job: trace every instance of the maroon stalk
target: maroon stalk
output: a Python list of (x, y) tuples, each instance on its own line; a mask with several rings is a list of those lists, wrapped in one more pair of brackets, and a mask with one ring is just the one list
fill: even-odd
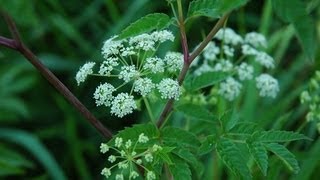
[(47, 80), (52, 85), (80, 112), (86, 120), (94, 126), (104, 137), (108, 139), (112, 138), (112, 132), (108, 129), (97, 119), (95, 117), (74, 95), (51, 71), (41, 63), (41, 62), (24, 44), (21, 39), (17, 28), (12, 18), (5, 12), (1, 11), (1, 13), (4, 18), (5, 19), (13, 38), (14, 39), (10, 39), (0, 36), (0, 45), (10, 48), (19, 52), (44, 76)]

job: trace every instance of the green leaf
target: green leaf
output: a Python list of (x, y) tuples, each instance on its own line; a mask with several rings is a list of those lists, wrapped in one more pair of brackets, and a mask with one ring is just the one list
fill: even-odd
[(193, 167), (193, 168), (198, 175), (198, 177), (201, 177), (204, 171), (203, 166), (201, 163), (193, 153), (186, 149), (182, 148), (181, 149), (177, 149), (174, 151), (174, 155), (175, 154), (187, 162), (188, 162), (191, 167)]
[(173, 155), (171, 159), (173, 159), (174, 165), (169, 166), (169, 169), (174, 179), (175, 180), (191, 180), (191, 173), (190, 169), (188, 165), (185, 161), (181, 160), (180, 158)]
[(259, 129), (257, 125), (257, 124), (249, 122), (243, 122), (236, 124), (230, 131), (231, 133), (235, 135), (246, 136), (250, 136)]
[(251, 178), (251, 175), (248, 167), (247, 167), (245, 159), (243, 157), (243, 153), (231, 140), (224, 138), (222, 138), (217, 142), (216, 147), (217, 151), (220, 157), (229, 169), (231, 170), (235, 173), (241, 176), (245, 179)]
[(57, 163), (53, 157), (42, 143), (34, 136), (26, 132), (20, 130), (10, 129), (0, 128), (0, 140), (2, 137), (2, 139), (16, 143), (22, 146), (26, 149), (31, 152), (34, 157), (44, 166), (53, 179), (60, 179), (62, 180), (67, 179), (66, 178), (62, 170)]
[(259, 132), (258, 132), (253, 135), (253, 139), (256, 141), (267, 143), (272, 142), (286, 142), (300, 140), (311, 140), (311, 139), (302, 134), (296, 133), (297, 132), (283, 131), (261, 131)]
[(195, 151), (197, 151), (200, 145), (200, 143), (197, 137), (193, 134), (189, 132), (182, 129), (171, 127), (165, 127), (161, 132), (162, 140), (163, 138), (163, 143), (168, 146), (174, 146), (186, 148), (190, 148)]
[(299, 40), (307, 56), (311, 59), (313, 59), (315, 54), (316, 46), (315, 27), (313, 22), (311, 18), (308, 14), (306, 9), (306, 5), (300, 0), (292, 0), (288, 1), (284, 0), (272, 0), (273, 6), (276, 13), (283, 21), (293, 24), (294, 27)]
[(235, 111), (237, 110), (228, 110), (230, 111), (226, 111), (223, 115), (222, 114), (221, 121), (223, 125), (223, 129), (224, 127), (225, 131), (229, 131), (231, 129), (236, 125), (239, 120), (239, 116), (237, 112)]
[(179, 106), (175, 107), (177, 111), (181, 112), (185, 115), (189, 117), (201, 120), (205, 120), (213, 122), (212, 121), (216, 119), (217, 119), (214, 115), (207, 110), (204, 106), (197, 105), (189, 103), (187, 104), (177, 105)]
[(212, 151), (215, 147), (214, 144), (215, 146), (215, 141), (216, 137), (214, 135), (210, 135), (206, 137), (205, 140), (204, 139), (201, 143), (200, 149), (199, 147), (199, 152), (198, 152), (200, 156), (208, 153)]
[(244, 5), (249, 1), (247, 0), (195, 0), (190, 3), (188, 13), (188, 18), (190, 18), (196, 16), (205, 16), (213, 18), (217, 18), (231, 11)]
[(188, 91), (192, 91), (199, 90), (199, 89), (214, 85), (224, 80), (231, 75), (229, 74), (231, 73), (217, 72), (206, 72), (208, 73), (204, 73), (198, 76), (193, 76), (189, 75), (185, 81), (184, 86)]
[(248, 143), (247, 145), (250, 153), (253, 157), (258, 166), (262, 172), (265, 177), (267, 175), (268, 163), (268, 157), (267, 152), (265, 148), (262, 143), (256, 142), (252, 142), (254, 143)]
[(170, 18), (168, 15), (161, 13), (153, 13), (155, 14), (150, 14), (143, 17), (133, 23), (125, 29), (120, 33), (117, 39), (123, 39), (152, 31), (153, 30), (159, 30), (165, 28), (171, 23)]
[(272, 152), (286, 164), (289, 169), (295, 173), (298, 173), (300, 169), (297, 161), (295, 157), (285, 146), (275, 143), (271, 143), (267, 144), (264, 144), (264, 145), (268, 150)]

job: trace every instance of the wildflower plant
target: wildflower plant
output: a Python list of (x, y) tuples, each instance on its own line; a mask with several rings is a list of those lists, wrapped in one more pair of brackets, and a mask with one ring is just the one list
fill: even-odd
[[(299, 171), (298, 163), (294, 156), (283, 143), (297, 140), (310, 139), (304, 135), (289, 131), (273, 130), (265, 131), (253, 122), (246, 121), (241, 112), (241, 103), (244, 99), (246, 89), (250, 87), (256, 89), (256, 93), (249, 96), (260, 96), (262, 102), (266, 99), (273, 101), (279, 93), (281, 84), (270, 71), (277, 68), (276, 63), (272, 56), (266, 51), (269, 45), (267, 37), (260, 33), (252, 31), (242, 36), (232, 29), (227, 27), (226, 23), (230, 12), (245, 4), (248, 0), (220, 1), (197, 0), (190, 2), (188, 12), (184, 14), (181, 0), (171, 1), (167, 3), (171, 7), (174, 17), (160, 13), (150, 14), (136, 21), (118, 34), (111, 37), (104, 41), (101, 50), (102, 61), (88, 62), (81, 67), (76, 75), (77, 84), (80, 85), (86, 81), (88, 76), (98, 76), (101, 81), (96, 87), (93, 98), (97, 106), (106, 106), (112, 115), (121, 118), (128, 116), (138, 109), (140, 99), (144, 103), (149, 115), (150, 123), (135, 125), (119, 132), (109, 141), (101, 144), (100, 151), (105, 157), (106, 165), (101, 171), (101, 175), (108, 179), (132, 179), (141, 178), (150, 180), (164, 177), (178, 179), (204, 179), (204, 168), (200, 159), (214, 151), (232, 173), (245, 179), (251, 179), (251, 168), (256, 165), (263, 175), (267, 176), (269, 151), (280, 159), (295, 173)], [(220, 19), (202, 42), (190, 52), (185, 26), (191, 18), (202, 16)], [(176, 25), (179, 29), (182, 52), (170, 50), (164, 53), (159, 51), (164, 45), (176, 42), (177, 37), (171, 25)], [(175, 113), (180, 114), (186, 125), (179, 128), (170, 126)], [(155, 113), (155, 106), (163, 105), (163, 111), (159, 114)], [(310, 98), (304, 94), (304, 101), (309, 102)]]

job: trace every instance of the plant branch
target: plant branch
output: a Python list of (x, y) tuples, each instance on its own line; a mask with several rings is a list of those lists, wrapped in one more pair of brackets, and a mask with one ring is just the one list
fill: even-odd
[(21, 53), (50, 83), (52, 85), (78, 110), (86, 119), (90, 123), (106, 138), (109, 139), (113, 136), (112, 135), (111, 131), (104, 126), (99, 120), (95, 118), (93, 114), (82, 104), (64, 84), (46, 67), (42, 64), (40, 60), (34, 55), (29, 48), (25, 46), (21, 39), (17, 28), (12, 18), (5, 12), (1, 11), (1, 13), (5, 20), (14, 39), (10, 39), (0, 36), (0, 45), (13, 49)]
[[(181, 86), (184, 80), (189, 69), (189, 67), (192, 62), (202, 51), (212, 39), (214, 36), (218, 31), (224, 24), (228, 18), (229, 14), (224, 15), (216, 24), (210, 32), (206, 37), (205, 39), (195, 51), (189, 57), (188, 45), (185, 30), (183, 15), (181, 6), (181, 2), (182, 1), (178, 0), (179, 21), (179, 25), (180, 31), (181, 41), (184, 57), (184, 65), (178, 77), (178, 81), (180, 86)], [(158, 128), (162, 127), (166, 119), (172, 110), (173, 109), (174, 99), (169, 99), (171, 100), (168, 100), (161, 114), (157, 123)]]
[(189, 61), (190, 65), (192, 62), (203, 50), (212, 39), (219, 30), (224, 25), (230, 14), (229, 12), (228, 14), (226, 14), (222, 17), (219, 20), (213, 28), (202, 42), (198, 48), (190, 55)]

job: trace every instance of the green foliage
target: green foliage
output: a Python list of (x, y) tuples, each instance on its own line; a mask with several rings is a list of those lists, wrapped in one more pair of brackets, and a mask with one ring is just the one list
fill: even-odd
[(305, 135), (293, 132), (283, 131), (274, 131), (270, 130), (272, 131), (260, 131), (254, 134), (253, 135), (255, 141), (266, 143), (273, 142), (287, 142), (299, 140), (309, 140), (311, 139), (305, 136)]
[(255, 161), (262, 172), (265, 177), (267, 175), (268, 163), (268, 155), (266, 150), (262, 143), (258, 142), (253, 142), (255, 143), (248, 143), (248, 148)]
[(315, 52), (316, 48), (315, 29), (314, 24), (312, 21), (311, 17), (308, 15), (305, 3), (303, 1), (299, 0), (286, 1), (282, 0), (272, 0), (273, 6), (278, 16), (284, 21), (293, 25), (296, 31), (296, 33), (298, 37), (305, 52), (310, 59), (314, 59)]
[(35, 158), (42, 164), (53, 179), (66, 179), (66, 178), (62, 170), (57, 163), (50, 153), (48, 151), (38, 139), (32, 135), (26, 132), (18, 130), (1, 128), (0, 131), (0, 139), (5, 139), (5, 140), (13, 142), (22, 146), (31, 153), (32, 153)]
[(212, 113), (208, 111), (205, 107), (198, 105), (188, 103), (186, 104), (182, 104), (177, 106), (176, 109), (177, 111), (182, 113), (187, 116), (195, 119), (198, 120), (214, 121), (216, 119), (217, 119)]
[(153, 30), (158, 30), (162, 29), (166, 27), (171, 23), (170, 18), (168, 15), (161, 13), (153, 13), (155, 14), (150, 14), (143, 17), (130, 25), (119, 34), (118, 39), (122, 39), (137, 35), (144, 33), (147, 33)]
[(209, 73), (204, 73), (198, 76), (188, 76), (185, 82), (184, 83), (184, 87), (189, 91), (193, 91), (197, 90), (210, 86), (214, 85), (224, 80), (231, 75), (229, 73), (213, 72), (207, 72)]
[(249, 1), (247, 0), (195, 0), (190, 3), (188, 13), (188, 18), (189, 18), (197, 16), (205, 16), (213, 18), (217, 18), (221, 16), (226, 13), (227, 13), (244, 5)]

